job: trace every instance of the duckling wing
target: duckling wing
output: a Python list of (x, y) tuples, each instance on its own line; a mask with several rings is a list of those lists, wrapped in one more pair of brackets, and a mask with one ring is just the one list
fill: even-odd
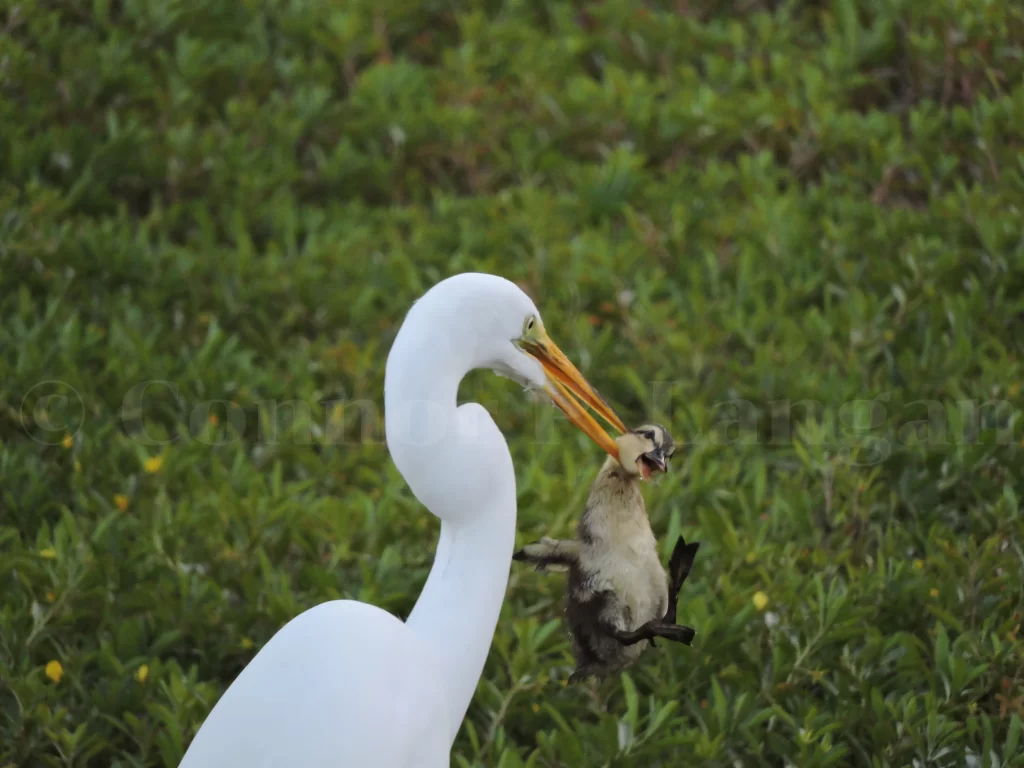
[(579, 542), (572, 540), (556, 540), (548, 537), (544, 537), (539, 541), (525, 546), (513, 554), (513, 560), (532, 563), (538, 571), (567, 571), (574, 564), (578, 562), (580, 547)]

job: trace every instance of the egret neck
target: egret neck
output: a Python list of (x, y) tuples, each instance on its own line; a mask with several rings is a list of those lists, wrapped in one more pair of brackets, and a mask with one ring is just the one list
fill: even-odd
[(497, 623), (508, 580), (515, 539), (516, 513), (515, 473), (506, 442), (486, 410), (478, 404), (457, 405), (458, 388), (465, 375), (474, 368), (490, 367), (491, 360), (475, 358), (472, 340), (447, 331), (443, 309), (423, 300), (415, 304), (397, 336), (388, 359), (385, 377), (385, 427), (390, 454), (417, 499), (442, 521), (433, 566), (420, 596), (406, 622), (437, 659), (446, 688), (449, 741), (453, 743), (482, 672)]

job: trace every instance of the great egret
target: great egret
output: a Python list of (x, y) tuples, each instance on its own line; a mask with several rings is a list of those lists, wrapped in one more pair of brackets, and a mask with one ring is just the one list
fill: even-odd
[(449, 766), (450, 750), (482, 672), (506, 588), (515, 536), (516, 484), (510, 453), (499, 429), (483, 407), (473, 402), (457, 406), (459, 382), (473, 369), (488, 368), (533, 389), (544, 389), (572, 421), (612, 456), (618, 456), (616, 444), (584, 408), (584, 402), (622, 433), (626, 427), (547, 335), (534, 302), (513, 283), (492, 275), (469, 273), (448, 278), (432, 287), (410, 309), (391, 348), (385, 371), (385, 429), (390, 454), (417, 499), (442, 521), (434, 563), (421, 594), (406, 622), (374, 606), (347, 600), (329, 601), (303, 612), (278, 631), (223, 694), (187, 751), (180, 768), (440, 768)]

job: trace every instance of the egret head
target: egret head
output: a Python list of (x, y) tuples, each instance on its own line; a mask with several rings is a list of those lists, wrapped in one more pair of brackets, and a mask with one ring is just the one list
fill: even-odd
[(481, 330), (486, 336), (478, 340), (486, 349), (492, 347), (497, 351), (486, 365), (496, 373), (514, 379), (530, 389), (543, 390), (574, 425), (586, 434), (611, 456), (618, 458), (618, 447), (615, 442), (586, 409), (590, 408), (619, 432), (626, 432), (626, 427), (618, 416), (549, 336), (537, 309), (528, 296), (512, 283), (502, 281), (506, 290), (502, 291), (504, 301), (495, 301), (487, 307), (491, 321), (481, 324)]
[(549, 336), (534, 302), (513, 282), (491, 275), (468, 273), (449, 278), (436, 285), (413, 307), (405, 324), (426, 329), (431, 356), (452, 361), (452, 366), (465, 372), (477, 368), (485, 368), (512, 379), (530, 389), (544, 391), (572, 422), (611, 456), (618, 458), (618, 448), (614, 441), (585, 408), (590, 408), (619, 432), (626, 432), (626, 426)]
[(619, 462), (627, 472), (647, 480), (653, 475), (667, 471), (668, 461), (674, 452), (675, 445), (670, 433), (660, 424), (646, 424), (617, 437), (615, 441), (619, 450)]

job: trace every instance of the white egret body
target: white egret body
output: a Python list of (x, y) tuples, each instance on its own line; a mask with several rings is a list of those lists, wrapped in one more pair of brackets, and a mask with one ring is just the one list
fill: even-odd
[(385, 428), (390, 454), (414, 494), (442, 523), (434, 564), (421, 594), (406, 623), (374, 606), (348, 600), (331, 601), (307, 610), (279, 630), (252, 660), (216, 704), (187, 751), (180, 768), (448, 768), (450, 750), (482, 672), (506, 588), (515, 538), (516, 484), (510, 453), (498, 428), (482, 405), (456, 403), (460, 381), (474, 368), (488, 368), (534, 388), (545, 388), (570, 419), (611, 454), (617, 449), (609, 437), (572, 397), (581, 398), (621, 431), (626, 428), (547, 336), (534, 303), (512, 282), (490, 275), (464, 273), (435, 284), (410, 310), (389, 353), (385, 375)]

